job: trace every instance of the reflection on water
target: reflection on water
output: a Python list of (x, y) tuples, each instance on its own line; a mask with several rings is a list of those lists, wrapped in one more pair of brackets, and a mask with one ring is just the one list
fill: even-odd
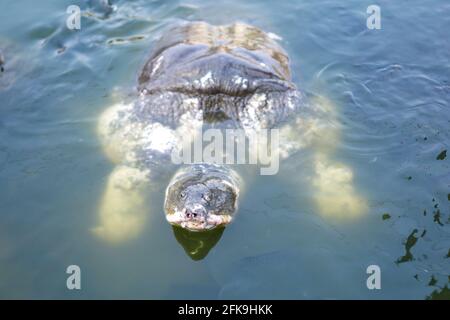
[(212, 230), (207, 231), (203, 232), (195, 232), (184, 229), (177, 226), (172, 226), (173, 232), (177, 241), (183, 248), (188, 256), (193, 260), (201, 260), (207, 256), (209, 252), (217, 243), (220, 239), (225, 229), (224, 227), (219, 227)]
[[(327, 1), (238, 1), (118, 0), (103, 8), (100, 1), (5, 1), (0, 12), (0, 49), (4, 57), (4, 72), (0, 73), (0, 182), (0, 298), (190, 298), (195, 291), (198, 297), (281, 298), (362, 298), (449, 299), (450, 249), (450, 168), (447, 154), (450, 138), (450, 88), (449, 39), (450, 7), (446, 0), (409, 1), (407, 10), (402, 2), (381, 1), (382, 30), (366, 29), (365, 12), (371, 0)], [(145, 213), (126, 223), (119, 217), (98, 216), (98, 204), (113, 168), (102, 152), (96, 133), (99, 114), (119, 99), (112, 95), (127, 96), (136, 84), (137, 75), (149, 52), (149, 44), (167, 24), (186, 20), (203, 20), (217, 25), (243, 21), (279, 35), (289, 55), (294, 81), (311, 96), (326, 96), (338, 110), (335, 116), (340, 130), (327, 132), (333, 148), (321, 162), (314, 163), (314, 155), (302, 153), (280, 166), (280, 174), (271, 178), (256, 177), (247, 187), (236, 221), (226, 229), (199, 235), (172, 229), (163, 218), (163, 192), (144, 205)], [(65, 290), (65, 270), (69, 264), (78, 264), (85, 276), (81, 293)], [(66, 7), (78, 2), (83, 12), (81, 31), (70, 31), (65, 27)], [(382, 275), (382, 289), (376, 292), (367, 290), (365, 269), (372, 264), (380, 265)], [(349, 213), (358, 207), (364, 214), (350, 215), (350, 219), (335, 219), (334, 209), (343, 203)], [(332, 193), (337, 188), (347, 189), (348, 199), (337, 199)], [(92, 235), (91, 227), (103, 227), (104, 239)], [(316, 200), (312, 185), (329, 195)]]

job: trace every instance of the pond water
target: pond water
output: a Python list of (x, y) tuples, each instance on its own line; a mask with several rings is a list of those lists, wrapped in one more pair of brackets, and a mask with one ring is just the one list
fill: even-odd
[[(33, 1), (2, 0), (0, 14), (0, 48), (5, 59), (4, 72), (0, 74), (0, 298), (97, 298), (192, 299), (202, 298), (373, 299), (424, 299), (428, 297), (449, 297), (450, 253), (450, 158), (444, 153), (450, 146), (450, 3), (444, 0), (422, 1), (378, 1), (381, 11), (381, 30), (369, 30), (366, 26), (366, 9), (373, 1), (256, 1), (218, 0), (214, 1), (126, 0), (111, 1), (113, 9), (101, 5), (102, 1), (51, 0)], [(169, 24), (199, 19), (216, 25), (242, 21), (279, 35), (283, 46), (290, 56), (294, 82), (308, 94), (324, 96), (337, 107), (342, 134), (333, 157), (352, 168), (355, 188), (367, 199), (368, 209), (364, 215), (342, 219), (318, 214), (311, 201), (312, 193), (307, 184), (300, 187), (291, 179), (293, 171), (301, 178), (309, 171), (307, 157), (299, 157), (282, 167), (278, 176), (258, 176), (249, 185), (241, 201), (236, 221), (226, 229), (190, 245), (189, 235), (173, 231), (164, 219), (162, 190), (152, 196), (151, 213), (138, 236), (122, 243), (109, 243), (95, 236), (92, 230), (98, 223), (97, 209), (106, 181), (113, 167), (102, 152), (96, 133), (97, 117), (111, 104), (132, 92), (140, 69), (158, 32)], [(82, 290), (66, 289), (66, 267), (73, 264), (81, 267)], [(81, 31), (68, 30), (66, 8), (74, 3), (82, 8)], [(368, 265), (379, 265), (381, 272), (381, 290), (369, 290), (366, 285)], [(189, 250), (198, 243), (211, 247), (210, 253), (190, 258), (181, 243)]]

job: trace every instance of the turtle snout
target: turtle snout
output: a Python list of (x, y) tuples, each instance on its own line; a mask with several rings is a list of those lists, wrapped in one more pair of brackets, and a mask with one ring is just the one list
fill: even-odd
[(187, 220), (202, 221), (204, 221), (206, 217), (206, 211), (204, 207), (202, 206), (196, 206), (194, 207), (189, 207), (184, 210), (184, 214)]

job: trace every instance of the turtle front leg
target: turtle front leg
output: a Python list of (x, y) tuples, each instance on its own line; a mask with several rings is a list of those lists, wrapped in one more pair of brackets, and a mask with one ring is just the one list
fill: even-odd
[(132, 104), (126, 104), (118, 103), (111, 106), (104, 111), (102, 113), (99, 118), (97, 126), (97, 133), (102, 146), (103, 151), (110, 161), (116, 164), (122, 163), (131, 149), (136, 145), (139, 132), (139, 127), (136, 135), (132, 135), (132, 130), (136, 130), (136, 126), (127, 118), (132, 109)]
[(149, 182), (148, 178), (149, 174), (148, 170), (142, 170), (124, 165), (120, 165), (115, 168), (109, 177), (100, 204), (98, 213), (99, 217), (99, 225), (93, 229), (94, 234), (106, 241), (114, 243), (122, 242), (133, 238), (139, 235), (144, 226), (148, 216), (148, 207), (146, 201)]
[(315, 189), (313, 197), (315, 203), (320, 214), (326, 217), (343, 218), (352, 218), (357, 217), (365, 213), (368, 209), (367, 202), (358, 192), (355, 188), (353, 181), (353, 172), (351, 168), (343, 164), (335, 162), (327, 154), (321, 153), (317, 153), (314, 158), (314, 175), (312, 179), (312, 184)]
[(353, 170), (347, 165), (340, 163), (333, 159), (333, 153), (340, 140), (340, 130), (337, 121), (336, 109), (330, 101), (321, 97), (312, 100), (313, 116), (306, 117), (299, 115), (294, 124), (288, 125), (281, 129), (280, 140), (280, 154), (285, 157), (298, 150), (305, 147), (309, 147), (313, 148), (313, 173), (310, 181), (314, 189), (313, 200), (319, 213), (326, 217), (339, 218), (352, 218), (357, 217), (367, 212), (368, 208), (367, 201), (356, 189), (353, 182)]
[(316, 128), (313, 129), (314, 133), (314, 138), (312, 146), (315, 152), (314, 159), (314, 175), (312, 179), (312, 184), (315, 189), (313, 199), (320, 214), (326, 217), (339, 218), (354, 218), (366, 213), (368, 208), (366, 199), (356, 190), (353, 181), (353, 170), (348, 166), (334, 160), (332, 156), (334, 151), (340, 140), (341, 135), (339, 125), (337, 122), (337, 109), (329, 100), (321, 97), (312, 100), (313, 107), (317, 108), (324, 116), (323, 120), (327, 120), (326, 124), (321, 123), (322, 119), (317, 122)]
[[(164, 167), (157, 169), (163, 171), (169, 167), (164, 161), (170, 161), (172, 155), (179, 154), (179, 148), (185, 144), (191, 142), (201, 130), (201, 122), (191, 118), (188, 114), (182, 116), (179, 128), (173, 130), (158, 122), (152, 122), (146, 118), (141, 121), (130, 119), (133, 106), (119, 103), (107, 109), (100, 117), (98, 124), (98, 134), (105, 153), (110, 160), (118, 165), (109, 177), (99, 206), (99, 226), (94, 229), (94, 234), (107, 241), (116, 243), (128, 240), (140, 234), (148, 217), (147, 194), (150, 188), (150, 172), (155, 164), (145, 162), (155, 154)], [(147, 169), (138, 169), (137, 166), (141, 166)]]

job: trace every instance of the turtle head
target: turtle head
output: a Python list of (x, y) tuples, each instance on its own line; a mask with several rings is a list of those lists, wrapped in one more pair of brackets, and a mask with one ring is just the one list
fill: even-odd
[(237, 207), (237, 200), (239, 191), (236, 176), (231, 170), (216, 165), (196, 164), (183, 169), (176, 174), (169, 185), (166, 191), (165, 205), (166, 219), (171, 224), (192, 231), (205, 231), (229, 224), (232, 220)]

